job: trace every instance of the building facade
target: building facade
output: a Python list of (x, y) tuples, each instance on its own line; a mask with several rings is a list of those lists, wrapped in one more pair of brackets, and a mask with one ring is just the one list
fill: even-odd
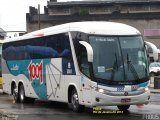
[(154, 43), (159, 49), (160, 47), (160, 1), (158, 0), (129, 0), (131, 1), (125, 0), (118, 0), (96, 1), (88, 1), (66, 2), (58, 2), (55, 0), (51, 0), (47, 2), (47, 6), (44, 7), (44, 14), (38, 14), (38, 10), (34, 7), (30, 7), (30, 12), (26, 14), (27, 24), (27, 31), (30, 32), (36, 30), (40, 28), (44, 28), (56, 25), (70, 22), (83, 21), (111, 21), (123, 23), (130, 25), (136, 28), (141, 32), (144, 37), (145, 40)]
[(5, 36), (6, 38), (6, 33), (1, 27), (0, 30), (0, 40), (4, 40)]

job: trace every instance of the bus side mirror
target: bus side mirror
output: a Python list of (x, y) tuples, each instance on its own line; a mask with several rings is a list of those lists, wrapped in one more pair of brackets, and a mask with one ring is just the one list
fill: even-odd
[(85, 41), (79, 41), (79, 43), (85, 47), (87, 51), (88, 62), (93, 62), (93, 50), (90, 44)]
[[(152, 48), (153, 51), (152, 56), (155, 62), (156, 61), (158, 60), (158, 54), (159, 50), (157, 48), (154, 44), (150, 42), (144, 41), (145, 42), (145, 46), (149, 46), (151, 48)], [(148, 47), (146, 47), (146, 48), (147, 48)]]

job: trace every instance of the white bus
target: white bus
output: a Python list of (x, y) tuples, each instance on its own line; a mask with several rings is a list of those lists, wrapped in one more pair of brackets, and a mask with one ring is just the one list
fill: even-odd
[(147, 56), (146, 54), (145, 45), (142, 36), (138, 30), (130, 26), (124, 24), (111, 22), (90, 22), (77, 22), (64, 24), (40, 30), (30, 33), (18, 38), (14, 38), (11, 40), (6, 40), (3, 46), (3, 52), (2, 69), (4, 82), (3, 89), (6, 93), (12, 94), (17, 102), (22, 102), (32, 101), (37, 98), (42, 100), (57, 101), (68, 103), (72, 106), (73, 111), (81, 111), (85, 106), (89, 107), (98, 106), (117, 106), (121, 110), (127, 110), (131, 105), (140, 104), (148, 104), (150, 97), (150, 92), (148, 88), (149, 84)]
[(0, 89), (2, 89), (3, 85), (2, 73), (1, 64), (2, 52), (2, 48), (3, 40), (0, 40)]

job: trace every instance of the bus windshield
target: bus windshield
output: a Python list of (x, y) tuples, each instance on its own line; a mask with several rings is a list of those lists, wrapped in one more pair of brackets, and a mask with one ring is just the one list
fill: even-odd
[(148, 65), (147, 60), (146, 53), (144, 49), (144, 44), (143, 40), (141, 36), (118, 36), (120, 37), (114, 36), (89, 36), (89, 41), (93, 49), (93, 69), (94, 77), (97, 81), (103, 81), (103, 83), (112, 82), (116, 84), (131, 84), (140, 83), (145, 80), (147, 80), (148, 74)]

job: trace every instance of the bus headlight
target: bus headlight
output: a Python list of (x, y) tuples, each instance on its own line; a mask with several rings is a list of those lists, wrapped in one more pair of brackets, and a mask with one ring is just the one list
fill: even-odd
[(98, 89), (98, 92), (103, 93), (104, 93), (104, 89)]
[(111, 91), (105, 90), (107, 89), (97, 88), (96, 91), (103, 94), (107, 94)]
[(145, 89), (145, 91), (146, 93), (149, 89), (147, 86)]
[(95, 90), (100, 93), (104, 93), (104, 89), (100, 88), (96, 88)]

